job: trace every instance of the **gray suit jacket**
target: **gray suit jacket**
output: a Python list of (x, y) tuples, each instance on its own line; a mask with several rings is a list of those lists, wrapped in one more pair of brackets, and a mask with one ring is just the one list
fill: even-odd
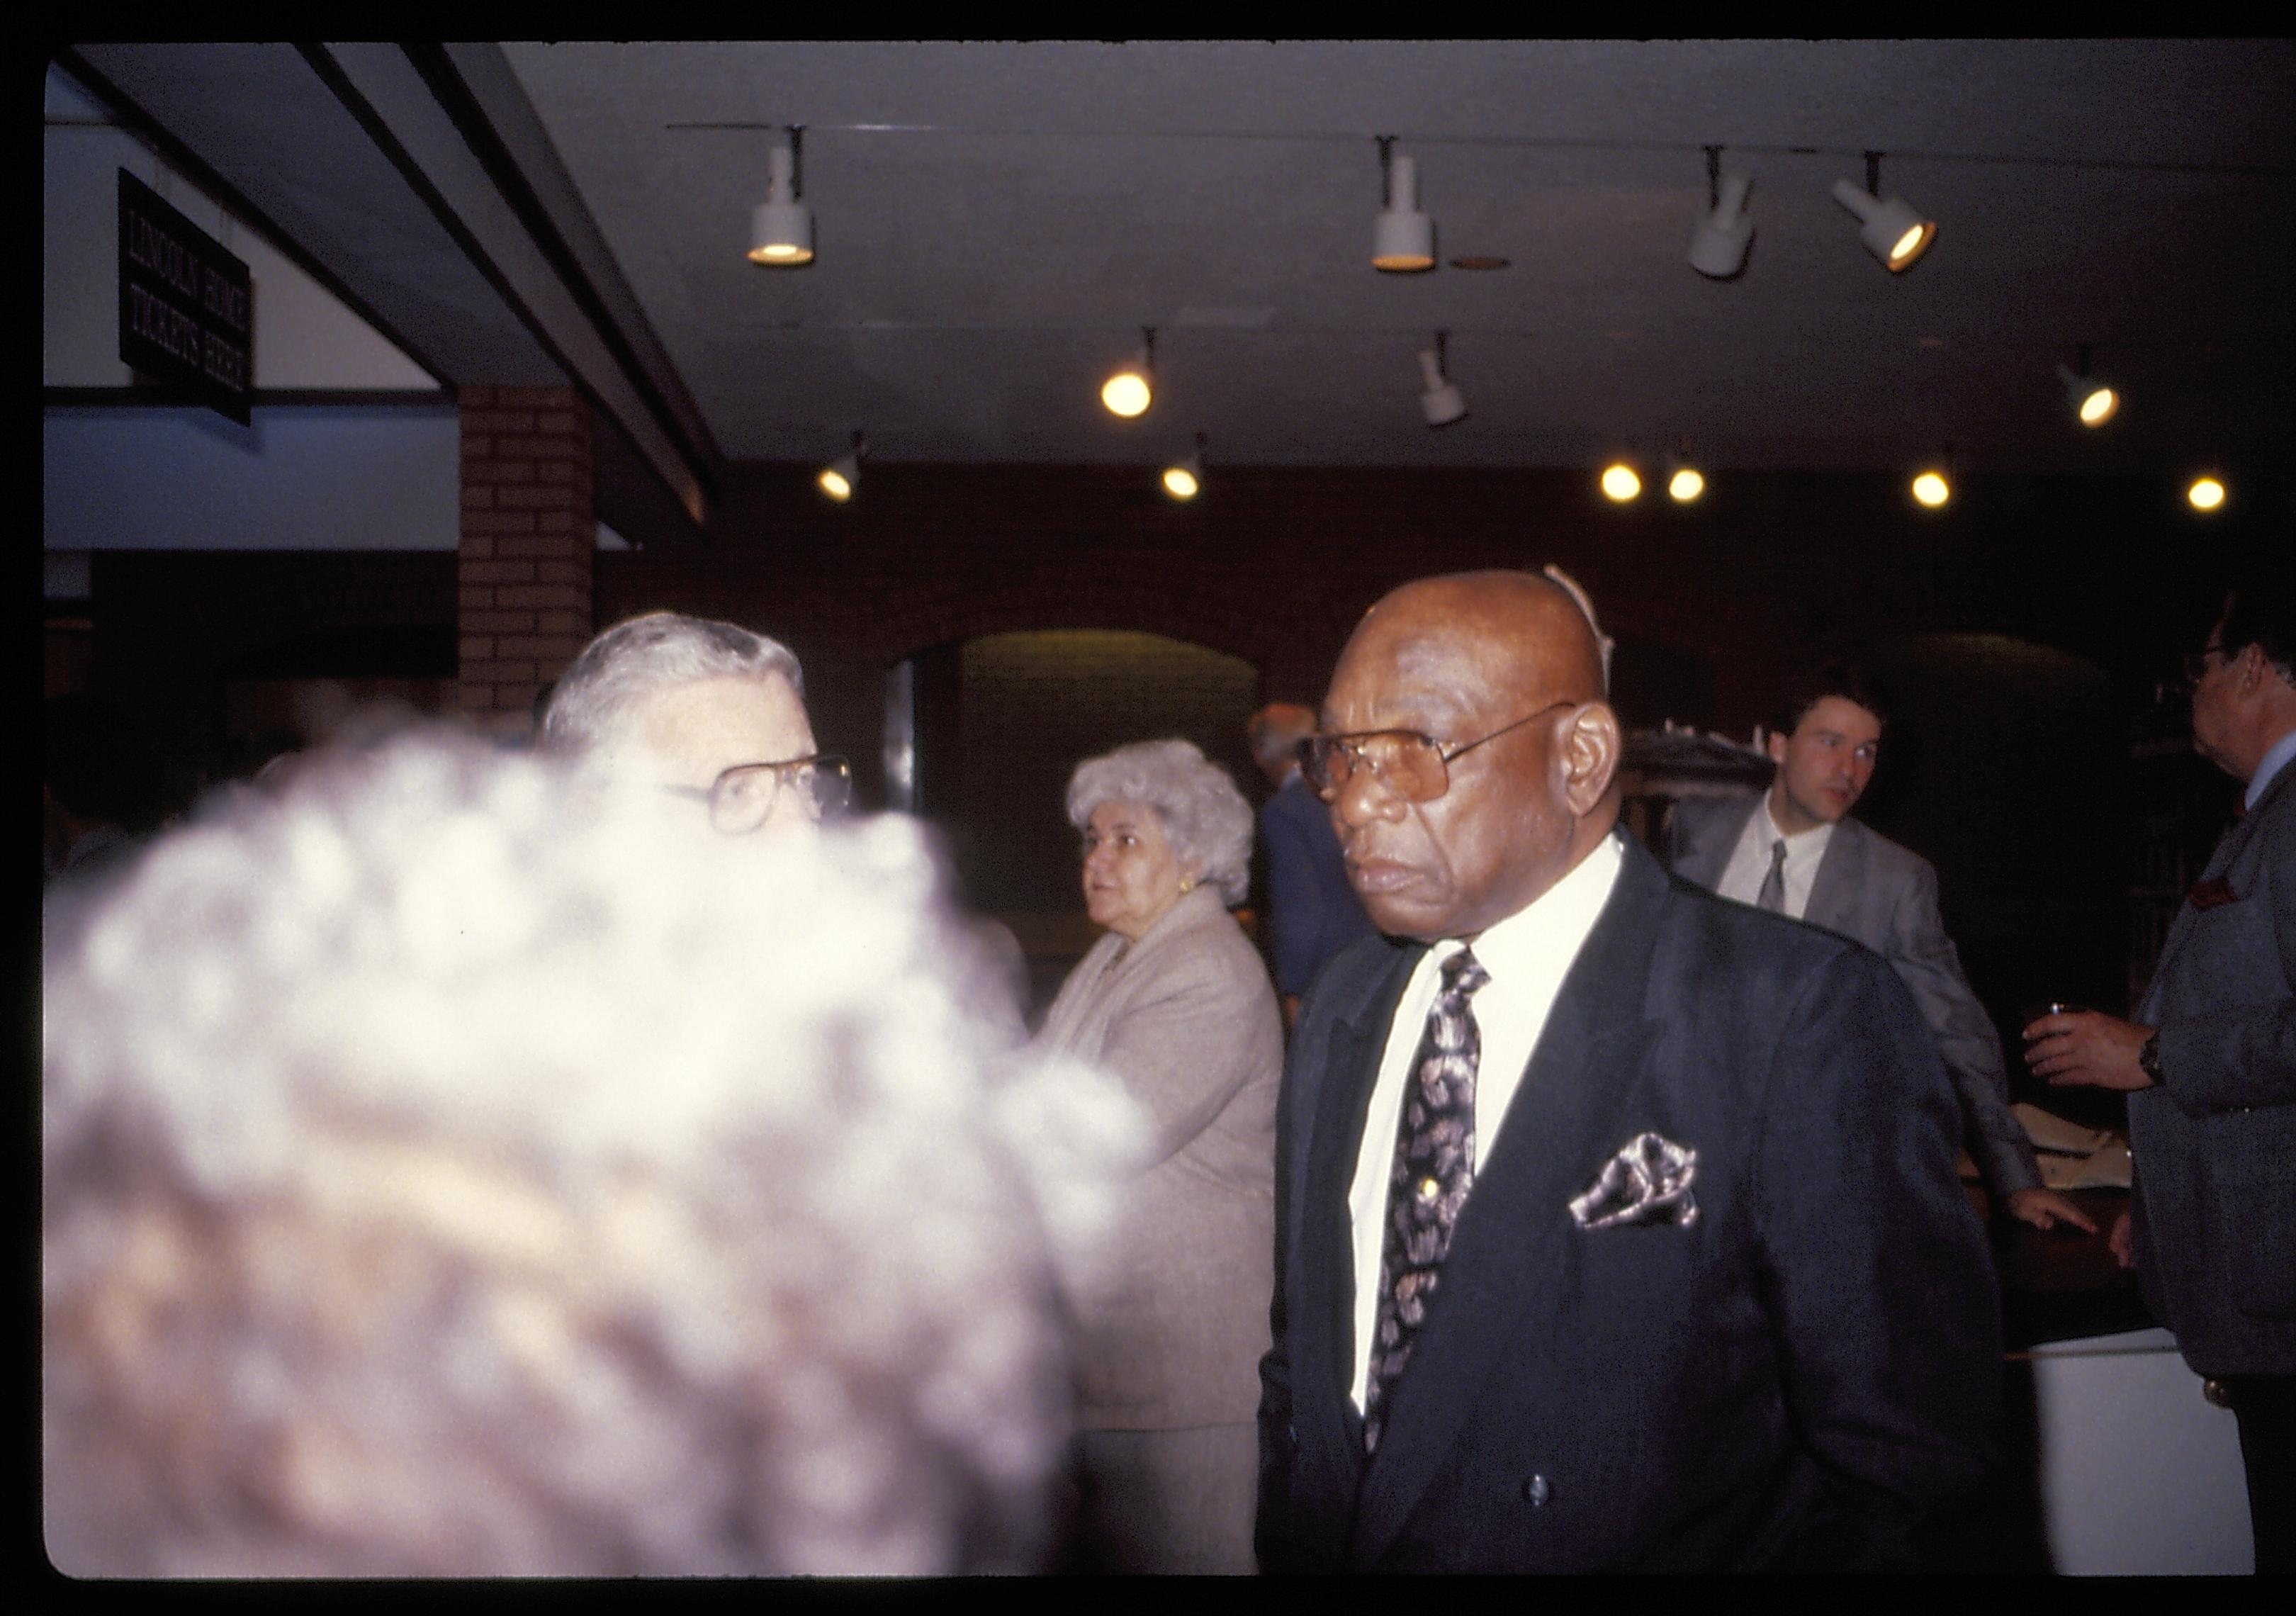
[[(2030, 1141), (2013, 1112), (1999, 1034), (1968, 984), (1939, 915), (1935, 870), (1927, 860), (1851, 818), (1837, 824), (1816, 874), (1803, 921), (1854, 939), (1885, 956), (1912, 990), (1949, 1070), (1962, 1106), (1965, 1145), (1988, 1190), (1998, 1199), (2041, 1183)], [(1676, 873), (1711, 890), (1718, 887), (1745, 825), (1764, 799), (1684, 799), (1675, 807), (1670, 865)]]
[(2192, 1368), (2204, 1375), (2296, 1373), (2296, 764), (2276, 775), (2257, 806), (2226, 834), (2173, 923), (2136, 1020), (2159, 1029), (2162, 1083), (2128, 1096), (2128, 1121), (2137, 1177), (2131, 1217), (2139, 1276), (2152, 1310), (2173, 1330)]
[(1078, 1348), (1079, 1423), (1087, 1429), (1155, 1430), (1249, 1421), (1258, 1405), (1257, 1362), (1269, 1344), (1268, 1306), (1273, 1280), (1275, 1115), (1283, 1050), (1280, 1013), (1259, 954), (1210, 887), (1188, 891), (1129, 949), (1116, 933), (1103, 935), (1070, 974), (1049, 1011), (1037, 1043), (1100, 1066), (1118, 1079), (1145, 1114), (1152, 1133), (1150, 1165), (1130, 1187), (1120, 1258), (1078, 1302), (1083, 1339)]

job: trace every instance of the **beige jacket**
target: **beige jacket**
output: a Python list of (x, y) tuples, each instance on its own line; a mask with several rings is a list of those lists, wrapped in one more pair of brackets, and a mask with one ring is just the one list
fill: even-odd
[(1268, 1348), (1273, 1262), (1275, 1112), (1283, 1059), (1282, 1022), (1262, 959), (1210, 887), (1185, 892), (1136, 945), (1106, 934), (1070, 973), (1048, 1013), (1038, 1045), (1096, 1064), (1118, 1078), (1146, 1114), (1152, 1134), (1150, 1165), (1130, 1189), (1123, 1254), (1102, 1284), (1082, 1299), (1078, 1420), (1085, 1429), (1152, 1430), (1250, 1421), (1259, 1407), (1258, 1362)]

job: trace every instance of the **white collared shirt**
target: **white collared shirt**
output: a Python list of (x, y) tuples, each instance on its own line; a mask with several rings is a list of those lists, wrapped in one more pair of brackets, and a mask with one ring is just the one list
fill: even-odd
[[(1562, 982), (1612, 890), (1623, 861), (1622, 846), (1614, 832), (1555, 885), (1528, 906), (1487, 929), (1472, 944), (1475, 957), (1491, 979), (1470, 1001), (1481, 1043), (1476, 1085), (1473, 1161), (1479, 1169), (1502, 1124)], [(1409, 1068), (1440, 984), (1440, 968), (1466, 944), (1448, 939), (1433, 944), (1418, 964), (1396, 1008), (1369, 1106), (1349, 1199), (1355, 1273), (1355, 1352), (1351, 1395), (1357, 1411), (1363, 1407), (1377, 1312), (1384, 1218)]]
[(1758, 811), (1751, 816), (1716, 889), (1718, 895), (1751, 905), (1756, 903), (1772, 862), (1772, 848), (1782, 839), (1787, 847), (1784, 877), (1784, 914), (1799, 920), (1805, 915), (1817, 871), (1834, 828), (1831, 822), (1790, 836), (1779, 829), (1772, 815), (1768, 793), (1764, 794)]
[(2296, 759), (2296, 731), (2291, 731), (2267, 749), (2248, 786), (2243, 799), (2244, 808), (2252, 809), (2282, 768), (2288, 767), (2292, 759)]

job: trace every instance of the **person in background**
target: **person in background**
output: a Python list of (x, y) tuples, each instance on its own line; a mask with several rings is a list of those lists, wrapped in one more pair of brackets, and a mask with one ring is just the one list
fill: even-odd
[(1134, 1111), (1104, 1077), (1026, 1054), (1018, 1012), (973, 946), (915, 826), (890, 819), (775, 843), (664, 833), (665, 800), (610, 790), (472, 736), (404, 734), (367, 751), (316, 755), (278, 798), (251, 797), (163, 840), (45, 959), (42, 1119), (43, 1497), (47, 1552), (72, 1577), (722, 1575), (1029, 1571), (1048, 1563), (1070, 1424), (1069, 1315), (1144, 1139)]
[(2236, 580), (2202, 649), (2187, 659), (2194, 750), (2245, 785), (2238, 813), (2174, 919), (2133, 1021), (2091, 1011), (2045, 1015), (2024, 1029), (2027, 1064), (2048, 1082), (2125, 1091), (2134, 1179), (2129, 1212), (2112, 1229), (2113, 1245), (2124, 1266), (2134, 1266), (2150, 1311), (2176, 1334), (2183, 1357), (2230, 1405), (2238, 1420), (2259, 1572), (2296, 1571), (2296, 585), (2285, 549)]
[(1800, 674), (1786, 689), (1766, 745), (1777, 771), (1768, 790), (1759, 797), (1685, 798), (1673, 809), (1671, 865), (1676, 874), (1719, 893), (1852, 938), (1886, 957), (1912, 991), (1942, 1054), (1961, 1104), (1963, 1141), (1988, 1191), (2012, 1217), (2045, 1230), (2060, 1222), (2094, 1235), (2095, 1223), (2068, 1198), (2043, 1185), (2031, 1143), (2013, 1112), (2000, 1037), (1966, 980), (1939, 911), (1937, 874), (1930, 862), (1849, 816), (1873, 778), (1887, 720), (1883, 704), (1862, 669), (1833, 661)]
[(1718, 899), (1669, 875), (1618, 827), (1622, 741), (1591, 611), (1562, 580), (1489, 571), (1407, 583), (1371, 607), (1342, 652), (1303, 768), (1332, 808), (1351, 878), (1382, 932), (1327, 965), (1302, 1007), (1281, 1096), (1275, 1343), (1262, 1366), (1259, 1552), (1263, 1570), (1496, 1571), (1890, 1566), (1936, 1563), (1985, 1468), (2000, 1358), (1998, 1306), (1984, 1235), (1953, 1177), (1956, 1103), (1909, 993), (1882, 960), (1847, 939)]
[(551, 688), (540, 726), (540, 748), (552, 755), (578, 757), (594, 772), (645, 782), (706, 806), (710, 825), (726, 834), (782, 834), (840, 811), (850, 802), (850, 772), (846, 759), (818, 753), (803, 700), (802, 673), (797, 660), (783, 644), (734, 624), (660, 611), (623, 620), (596, 636)]
[(1268, 1344), (1274, 1121), (1283, 1033), (1261, 957), (1226, 907), (1245, 895), (1253, 816), (1234, 783), (1187, 741), (1167, 740), (1127, 746), (1078, 765), (1067, 791), (1068, 816), (1083, 835), (1082, 889), (1092, 921), (1107, 930), (1069, 975), (1047, 1013), (1038, 1047), (1109, 1070), (1152, 1120), (1151, 1164), (1129, 1187), (1121, 1256), (1083, 1311), (1078, 1451), (1082, 1561), (1111, 1571), (1250, 1572), (1256, 1442), (1254, 1366)]
[(1264, 707), (1250, 719), (1248, 736), (1255, 760), (1275, 790), (1258, 813), (1269, 904), (1275, 983), (1287, 1029), (1295, 1022), (1300, 998), (1326, 960), (1375, 930), (1348, 880), (1327, 808), (1300, 777), (1296, 745), (1315, 731), (1316, 714), (1307, 706), (1278, 702)]

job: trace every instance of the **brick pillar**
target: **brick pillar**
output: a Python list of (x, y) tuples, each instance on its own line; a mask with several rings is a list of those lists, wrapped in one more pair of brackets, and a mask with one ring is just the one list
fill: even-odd
[(593, 634), (593, 567), (595, 542), (589, 411), (573, 390), (471, 386), (461, 389), (461, 518), (458, 558), (458, 701), (462, 712), (485, 728), (522, 735), (537, 691), (556, 678)]

